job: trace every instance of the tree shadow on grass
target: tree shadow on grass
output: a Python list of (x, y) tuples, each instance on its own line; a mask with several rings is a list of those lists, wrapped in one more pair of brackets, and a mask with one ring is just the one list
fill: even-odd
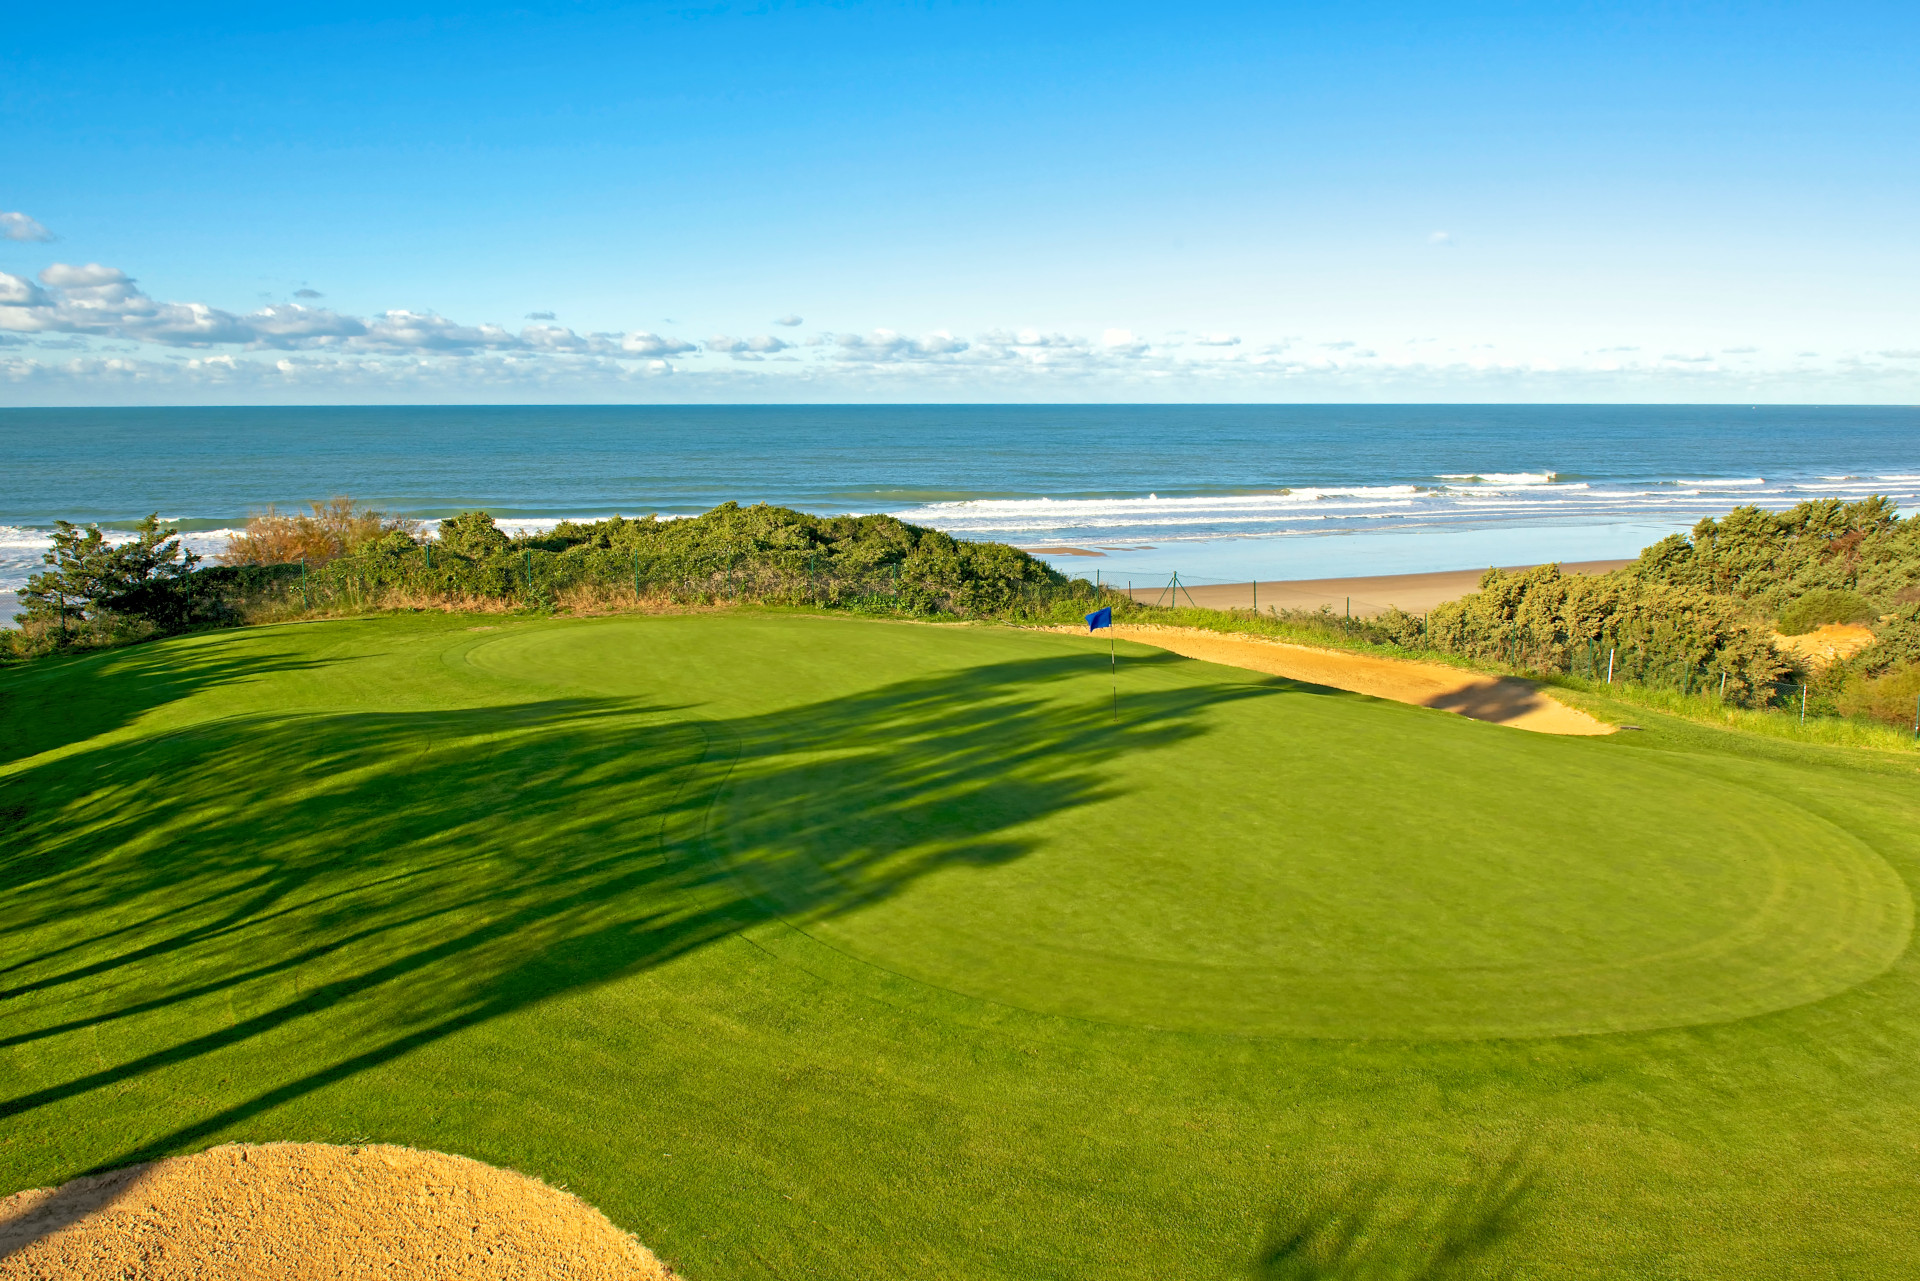
[[(0, 766), (121, 728), (146, 712), (215, 685), (328, 665), (328, 661), (302, 657), (276, 633), (258, 633), (213, 646), (172, 641), (78, 655), (43, 658), (0, 672)], [(6, 810), (0, 806), (0, 835), (5, 832)]]
[(1499, 1161), (1476, 1162), (1463, 1179), (1430, 1179), (1413, 1185), (1386, 1176), (1355, 1184), (1315, 1204), (1278, 1210), (1249, 1272), (1258, 1281), (1453, 1281), (1457, 1278), (1505, 1276), (1496, 1259), (1498, 1247), (1522, 1221), (1538, 1175), (1527, 1149), (1517, 1148)]
[[(464, 1029), (542, 1000), (666, 962), (776, 913), (818, 918), (886, 897), (938, 867), (1014, 860), (1033, 847), (1022, 826), (1111, 795), (1109, 762), (1201, 734), (1203, 705), (1277, 693), (1257, 686), (1190, 687), (1134, 696), (1119, 727), (1070, 691), (1081, 662), (1058, 656), (942, 674), (768, 715), (718, 719), (624, 699), (570, 699), (470, 710), (238, 718), (74, 754), (0, 780), (0, 810), (15, 807), (0, 862), (14, 945), (0, 978), (0, 1046), (35, 1046), (38, 1080), (20, 1075), (0, 1112), (14, 1127), (39, 1110), (77, 1104), (108, 1109), (143, 1081), (174, 1093), (166, 1130), (96, 1169), (187, 1149), (237, 1123)], [(783, 817), (749, 832), (711, 830), (724, 797), (770, 798)], [(242, 1099), (192, 1087), (226, 1072), (255, 1083)]]

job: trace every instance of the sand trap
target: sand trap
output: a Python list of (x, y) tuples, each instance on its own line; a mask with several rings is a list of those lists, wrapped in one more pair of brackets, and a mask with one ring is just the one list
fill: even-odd
[(1117, 636), (1199, 660), (1234, 666), (1401, 702), (1455, 712), (1479, 720), (1544, 733), (1567, 735), (1606, 735), (1617, 728), (1546, 696), (1533, 683), (1515, 678), (1497, 678), (1440, 665), (1313, 648), (1253, 637), (1236, 636), (1199, 629), (1150, 626), (1115, 626)]
[(649, 1251), (582, 1200), (527, 1176), (461, 1157), (386, 1145), (347, 1147), (309, 1143), (236, 1144), (75, 1180), (59, 1188), (24, 1191), (0, 1201), (0, 1278), (149, 1279), (153, 1281), (264, 1281), (377, 1277), (424, 1281), (483, 1278), (671, 1281), (673, 1274)]

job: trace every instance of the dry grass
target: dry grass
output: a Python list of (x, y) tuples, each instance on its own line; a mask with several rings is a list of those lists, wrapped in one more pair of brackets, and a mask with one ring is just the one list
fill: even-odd
[(548, 608), (530, 607), (522, 600), (460, 592), (428, 591), (392, 586), (355, 594), (357, 599), (328, 606), (309, 606), (295, 592), (251, 601), (242, 613), (247, 625), (363, 616), (386, 613), (426, 613), (496, 615), (533, 613), (584, 617), (631, 613), (652, 614), (717, 612), (736, 607), (728, 601), (691, 602), (663, 593), (637, 593), (630, 588), (581, 587), (564, 589), (554, 595)]
[(250, 516), (243, 532), (230, 538), (227, 549), (218, 557), (224, 564), (286, 564), (303, 561), (317, 566), (393, 532), (414, 533), (419, 522), (356, 505), (350, 497), (338, 496), (324, 503), (311, 503), (309, 513), (281, 513), (271, 506)]

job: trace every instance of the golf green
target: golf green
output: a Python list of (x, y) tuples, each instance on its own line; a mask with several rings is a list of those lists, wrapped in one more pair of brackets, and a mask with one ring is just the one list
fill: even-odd
[(1559, 739), (1180, 658), (1083, 636), (744, 611), (599, 620), (403, 615), (212, 633), (0, 671), (0, 1193), (228, 1139), (381, 1140), (462, 1153), (568, 1184), (698, 1280), (732, 1277), (1304, 1277), (1484, 1275), (1721, 1277), (1894, 1274), (1920, 1245), (1909, 1211), (1920, 1100), (1920, 971), (1908, 949), (1920, 855), (1920, 786), (1904, 758), (1772, 742), (1638, 713), (1644, 732)]
[[(465, 663), (505, 681), (711, 700), (744, 679), (771, 714), (704, 721), (713, 798), (701, 818), (703, 844), (805, 936), (860, 960), (941, 988), (1034, 1011), (1154, 1027), (1243, 1034), (1418, 1038), (1547, 1035), (1646, 1028), (1741, 1017), (1824, 997), (1882, 971), (1906, 948), (1913, 912), (1904, 884), (1875, 853), (1828, 822), (1760, 792), (1696, 778), (1592, 740), (1556, 740), (1128, 648), (1125, 700), (1112, 709), (1106, 657), (1071, 637), (819, 624), (796, 635), (791, 623), (671, 620), (529, 632), (462, 647)], [(875, 684), (853, 727), (801, 692), (826, 693), (822, 664), (877, 675), (909, 653), (930, 675)]]

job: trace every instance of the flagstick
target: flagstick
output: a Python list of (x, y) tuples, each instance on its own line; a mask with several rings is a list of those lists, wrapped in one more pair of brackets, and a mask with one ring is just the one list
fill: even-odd
[(1113, 686), (1113, 721), (1117, 726), (1117, 657), (1114, 646), (1114, 641), (1110, 626), (1110, 663)]

